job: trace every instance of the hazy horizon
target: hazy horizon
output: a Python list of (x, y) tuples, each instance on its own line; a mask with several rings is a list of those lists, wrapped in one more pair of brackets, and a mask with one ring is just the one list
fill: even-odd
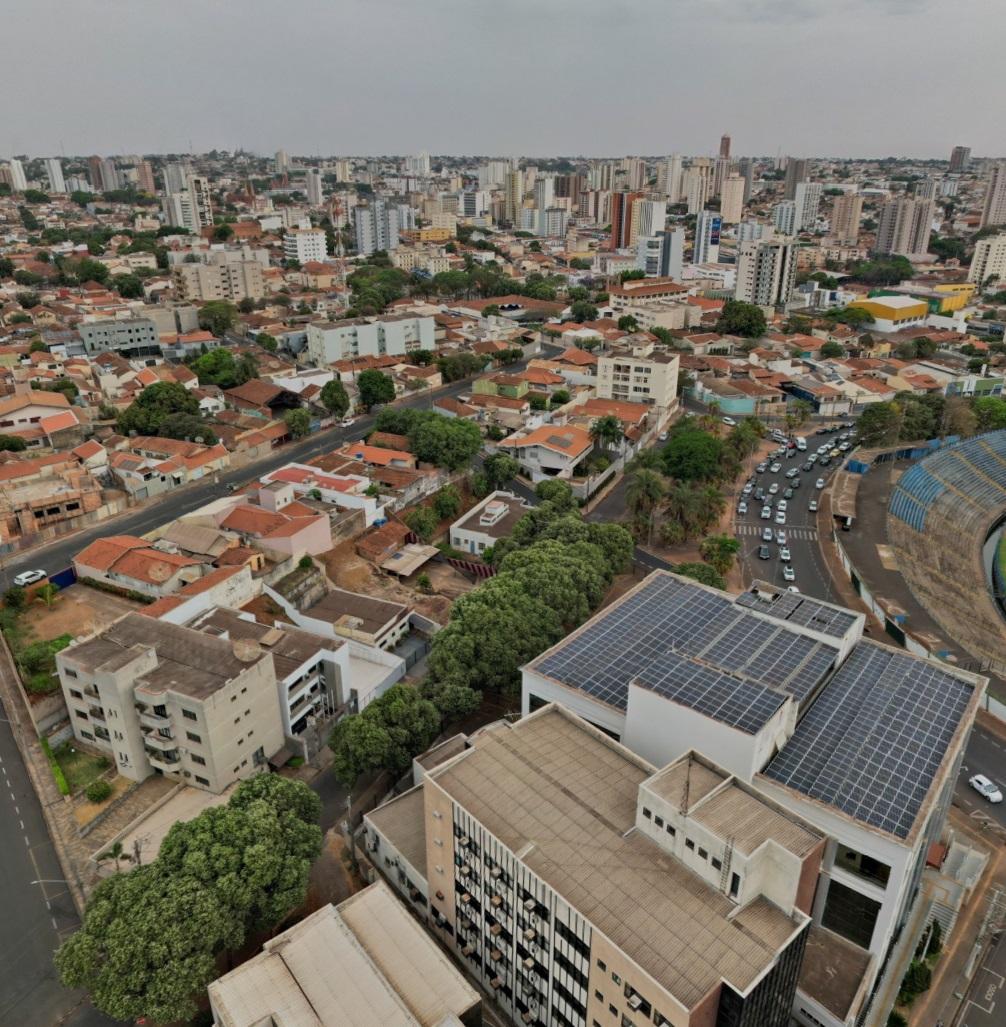
[[(263, 0), (210, 4), (188, 0), (79, 0), (70, 8), (61, 0), (9, 0), (3, 15), (9, 38), (39, 43), (9, 48), (0, 77), (9, 102), (0, 129), (0, 153), (33, 155), (203, 152), (243, 148), (266, 156), (280, 148), (299, 156), (429, 153), (436, 155), (715, 154), (721, 133), (732, 135), (734, 155), (785, 154), (840, 159), (947, 159), (953, 145), (968, 145), (975, 155), (996, 156), (1004, 141), (975, 98), (990, 94), (1006, 22), (1006, 7), (989, 0), (961, 0), (951, 11), (931, 0), (704, 0), (426, 0), (297, 0), (281, 5)], [(75, 31), (53, 31), (72, 18)]]

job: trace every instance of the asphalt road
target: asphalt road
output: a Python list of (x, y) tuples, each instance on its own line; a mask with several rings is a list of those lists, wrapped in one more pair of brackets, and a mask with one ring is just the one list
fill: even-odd
[(1000, 842), (1006, 841), (1006, 802), (993, 804), (977, 793), (968, 783), (969, 778), (976, 774), (983, 774), (994, 782), (1006, 793), (1006, 744), (996, 735), (976, 724), (972, 731), (955, 791), (955, 803), (974, 820), (980, 824), (987, 825), (986, 830), (999, 838)]
[[(748, 512), (735, 516), (735, 533), (741, 545), (739, 554), (745, 582), (757, 578), (784, 587), (794, 585), (808, 595), (828, 601), (837, 601), (818, 543), (817, 514), (809, 511), (809, 501), (820, 500), (822, 490), (814, 486), (819, 478), (827, 479), (842, 463), (834, 461), (827, 468), (816, 465), (809, 471), (801, 470), (808, 456), (827, 440), (837, 442), (838, 433), (820, 436), (812, 433), (806, 436), (808, 449), (790, 458), (779, 457), (780, 471), (753, 475), (755, 483), (767, 492), (773, 483), (779, 490), (772, 498), (772, 519), (761, 519), (762, 503), (750, 496), (742, 498), (747, 502)], [(762, 532), (765, 527), (784, 531), (791, 558), (789, 563), (795, 573), (795, 581), (787, 582), (783, 576), (784, 561), (779, 556), (782, 547), (774, 541), (762, 543)], [(791, 483), (785, 473), (795, 467), (801, 483), (789, 500), (784, 524), (776, 524), (777, 502)], [(768, 560), (758, 558), (759, 547), (767, 545), (771, 554)]]
[(77, 915), (44, 821), (42, 810), (14, 739), (6, 714), (0, 703), (0, 816), (5, 826), (0, 851), (0, 1015), (0, 1024), (47, 1025), (68, 1021), (81, 1027), (103, 1027), (114, 1023), (83, 1003), (83, 996), (66, 990), (59, 982), (52, 961), (53, 951), (79, 925)]
[(959, 1022), (959, 1027), (1001, 1027), (1006, 1020), (1006, 995), (1003, 990), (1006, 979), (1006, 947), (1004, 935), (1000, 935), (993, 943), (979, 967), (975, 970)]

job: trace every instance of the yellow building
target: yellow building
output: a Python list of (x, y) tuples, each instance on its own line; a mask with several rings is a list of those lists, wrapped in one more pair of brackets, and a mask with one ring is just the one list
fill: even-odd
[(922, 324), (929, 315), (930, 311), (928, 302), (903, 295), (892, 295), (853, 300), (848, 307), (866, 310), (874, 316), (874, 323), (868, 327), (880, 331), (895, 331)]
[(963, 309), (970, 303), (976, 290), (976, 283), (967, 282), (963, 283), (943, 284), (934, 287), (933, 291), (942, 297), (939, 308), (939, 313), (947, 313)]

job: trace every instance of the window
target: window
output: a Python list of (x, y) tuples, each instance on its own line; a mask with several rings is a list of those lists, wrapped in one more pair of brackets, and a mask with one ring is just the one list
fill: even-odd
[(708, 858), (708, 852), (703, 847), (699, 847), (698, 851), (698, 855), (700, 859), (707, 860)]
[(665, 829), (668, 834), (673, 838), (676, 834), (676, 829), (669, 822)]
[(197, 775), (194, 780), (198, 783), (208, 787), (210, 782), (206, 779)]
[(686, 838), (685, 843), (687, 849), (694, 852), (695, 847), (695, 843), (690, 839)]
[(739, 892), (740, 880), (738, 873), (734, 873), (731, 875), (730, 896), (736, 898)]
[(68, 668), (64, 668), (64, 672), (67, 677), (76, 679), (78, 676), (77, 672), (71, 668), (66, 667)]
[(603, 995), (600, 991), (595, 989), (594, 995), (596, 1000), (603, 1003), (604, 999)]
[(622, 985), (622, 979), (616, 972), (612, 971), (611, 976), (613, 982), (617, 985)]
[(191, 754), (190, 752), (189, 756), (192, 762), (201, 765), (206, 765), (206, 760), (202, 757), (196, 754)]
[(722, 863), (720, 859), (713, 857), (711, 863), (713, 869), (718, 870), (722, 870)]
[(659, 816), (654, 816), (654, 823), (656, 827), (661, 828), (664, 826), (664, 822), (663, 818)]
[(598, 968), (602, 971), (606, 971), (607, 968), (605, 962), (598, 958), (597, 963)]
[(618, 1016), (618, 1010), (613, 1004), (609, 1004), (609, 1012), (614, 1016)]
[(194, 721), (198, 720), (197, 714), (193, 711), (182, 708), (182, 714), (184, 718)]
[(187, 739), (191, 741), (196, 743), (201, 744), (201, 736), (195, 733), (186, 730), (186, 735)]
[(647, 819), (652, 819), (652, 813), (650, 809), (643, 807), (643, 816)]

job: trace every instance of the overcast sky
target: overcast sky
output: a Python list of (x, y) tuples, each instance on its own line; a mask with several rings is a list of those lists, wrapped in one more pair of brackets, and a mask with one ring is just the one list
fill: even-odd
[(732, 135), (734, 155), (947, 156), (953, 144), (970, 145), (977, 156), (1006, 153), (999, 93), (1006, 9), (1002, 0), (592, 0), (3, 0), (0, 19), (6, 44), (0, 70), (0, 155), (100, 154), (244, 148), (267, 154), (279, 148), (302, 155), (431, 153), (521, 155), (713, 154), (723, 131)]

